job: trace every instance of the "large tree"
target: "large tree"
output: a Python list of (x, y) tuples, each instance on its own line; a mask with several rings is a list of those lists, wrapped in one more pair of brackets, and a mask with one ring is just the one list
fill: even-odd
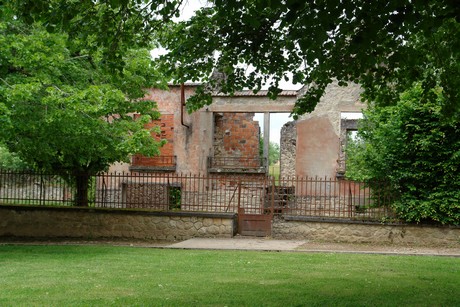
[[(105, 54), (106, 48), (89, 48), (88, 36), (82, 39), (56, 29), (51, 33), (40, 23), (25, 24), (16, 11), (10, 7), (1, 7), (0, 28), (0, 121), (2, 125), (0, 135), (4, 144), (26, 162), (38, 169), (62, 173), (77, 186), (76, 204), (83, 206), (88, 205), (87, 193), (88, 183), (91, 174), (108, 169), (109, 165), (117, 161), (126, 161), (131, 153), (141, 153), (148, 156), (158, 154), (159, 143), (152, 138), (149, 131), (143, 128), (145, 123), (158, 117), (159, 113), (153, 109), (157, 105), (152, 101), (144, 100), (144, 88), (165, 86), (164, 77), (158, 73), (148, 49), (130, 49), (126, 47), (119, 49), (121, 62), (114, 68)], [(134, 113), (141, 114), (137, 121), (132, 117)]]
[[(211, 86), (199, 88), (197, 97), (189, 101), (190, 110), (199, 108), (205, 103), (210, 103), (210, 92), (217, 87), (224, 92), (231, 92), (246, 87), (257, 91), (265, 82), (270, 85), (269, 94), (275, 98), (279, 90), (279, 82), (285, 79), (308, 86), (292, 112), (297, 115), (312, 111), (323, 94), (326, 86), (336, 78), (343, 86), (348, 82), (360, 83), (364, 89), (364, 98), (384, 105), (394, 103), (400, 94), (416, 81), (422, 84), (426, 95), (437, 86), (442, 86), (446, 97), (443, 113), (450, 115), (458, 113), (460, 80), (459, 52), (460, 36), (457, 29), (460, 18), (460, 7), (456, 0), (402, 0), (380, 1), (357, 0), (345, 1), (337, 0), (315, 1), (291, 0), (278, 1), (246, 0), (213, 0), (211, 6), (203, 8), (190, 20), (179, 24), (164, 39), (163, 43), (171, 52), (163, 58), (178, 82), (189, 80), (211, 82)], [(413, 44), (419, 40), (431, 47), (420, 49)], [(223, 78), (212, 78), (212, 71), (218, 71), (224, 74)], [(438, 72), (436, 79), (432, 76), (434, 71)]]

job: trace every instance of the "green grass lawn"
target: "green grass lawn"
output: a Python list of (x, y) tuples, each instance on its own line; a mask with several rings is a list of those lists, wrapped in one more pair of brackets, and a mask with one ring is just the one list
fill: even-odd
[(391, 256), (379, 255), (296, 253), (228, 251), (178, 250), (129, 247), (95, 246), (30, 246), (2, 245), (0, 249), (0, 306), (124, 306), (128, 305), (173, 306), (380, 306), (460, 306), (460, 258), (417, 256)]

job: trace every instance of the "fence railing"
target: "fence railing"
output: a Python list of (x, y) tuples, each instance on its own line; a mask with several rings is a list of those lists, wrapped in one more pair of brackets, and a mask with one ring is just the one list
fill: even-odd
[[(238, 208), (242, 208), (247, 213), (263, 213), (272, 212), (276, 214), (314, 217), (368, 220), (380, 220), (395, 217), (390, 208), (391, 194), (385, 183), (366, 183), (324, 178), (282, 178), (275, 181), (273, 177), (224, 176), (165, 173), (131, 173), (104, 173), (91, 176), (88, 191), (88, 205), (93, 207), (110, 208), (134, 208), (167, 211), (175, 210), (213, 212), (238, 212)], [(71, 181), (55, 174), (27, 172), (19, 172), (0, 170), (0, 204), (67, 206), (74, 205), (77, 192), (75, 186)]]
[(383, 182), (360, 182), (322, 177), (306, 178), (294, 177), (292, 178), (280, 178), (276, 185), (273, 186), (275, 190), (274, 195), (274, 210), (284, 214), (290, 215), (320, 217), (329, 218), (340, 218), (364, 220), (382, 220), (391, 218), (393, 221), (395, 216), (390, 207), (392, 200), (392, 195), (387, 183)]

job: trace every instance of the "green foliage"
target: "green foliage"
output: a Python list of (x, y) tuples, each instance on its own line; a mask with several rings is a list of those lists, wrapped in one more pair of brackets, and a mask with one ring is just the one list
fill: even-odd
[[(438, 83), (446, 92), (445, 113), (456, 113), (460, 106), (458, 93), (460, 69), (459, 65), (460, 43), (459, 25), (460, 7), (456, 1), (431, 0), (427, 1), (396, 0), (388, 1), (373, 1), (363, 0), (341, 1), (337, 0), (315, 1), (292, 0), (288, 1), (214, 0), (211, 7), (200, 9), (191, 20), (179, 24), (162, 37), (162, 44), (171, 51), (162, 58), (177, 82), (183, 82), (188, 80), (210, 82), (200, 93), (203, 97), (213, 89), (217, 88), (226, 93), (246, 88), (258, 91), (264, 84), (269, 86), (269, 97), (276, 97), (279, 92), (279, 82), (290, 79), (294, 84), (309, 84), (304, 96), (299, 98), (293, 111), (297, 115), (312, 111), (323, 94), (326, 86), (335, 79), (342, 85), (352, 82), (360, 83), (365, 90), (364, 97), (383, 105), (390, 104), (415, 81), (420, 81), (427, 92)], [(210, 101), (195, 99), (190, 109), (195, 109)], [(212, 79), (212, 72), (216, 70), (225, 74), (226, 78)], [(433, 84), (432, 75), (436, 70), (440, 79)]]
[[(85, 194), (88, 187), (88, 174), (106, 170), (110, 164), (119, 161), (128, 161), (130, 154), (139, 153), (147, 156), (158, 155), (160, 143), (156, 142), (144, 125), (151, 120), (159, 117), (155, 102), (143, 99), (145, 88), (166, 86), (166, 81), (152, 60), (148, 49), (130, 49), (126, 46), (117, 51), (120, 58), (116, 71), (105, 54), (106, 46), (89, 48), (88, 41), (77, 36), (61, 31), (57, 27), (50, 33), (42, 23), (25, 24), (10, 7), (5, 6), (1, 8), (0, 31), (0, 122), (5, 123), (0, 132), (0, 138), (10, 151), (15, 153), (26, 163), (37, 169), (63, 173), (75, 183), (80, 194)], [(82, 205), (87, 205), (87, 199), (79, 194), (80, 200)], [(132, 114), (140, 114), (136, 121)]]
[(169, 210), (180, 210), (181, 206), (182, 196), (181, 188), (179, 187), (174, 186), (170, 186), (168, 187), (169, 203)]
[(27, 165), (15, 154), (8, 151), (8, 150), (5, 145), (0, 144), (0, 169), (11, 170), (22, 170), (27, 169)]
[[(406, 221), (432, 221), (447, 224), (460, 224), (460, 178), (459, 174), (460, 160), (460, 119), (456, 117), (447, 120), (442, 112), (446, 93), (440, 89), (430, 91), (428, 96), (421, 85), (416, 86), (402, 94), (400, 100), (395, 106), (381, 107), (372, 107), (364, 113), (366, 118), (362, 121), (359, 134), (363, 141), (353, 143), (347, 154), (347, 177), (360, 180), (366, 179), (389, 180), (393, 189), (392, 191), (396, 199), (393, 205), (398, 215)], [(423, 97), (431, 97), (431, 100), (423, 101)]]
[(4, 5), (3, 11), (12, 10), (19, 19), (30, 25), (36, 22), (42, 23), (48, 32), (66, 32), (71, 40), (80, 40), (89, 54), (100, 53), (108, 69), (115, 71), (122, 71), (125, 63), (125, 54), (129, 49), (150, 48), (152, 42), (158, 31), (165, 27), (171, 19), (179, 15), (179, 5), (183, 2), (179, 0), (146, 0), (109, 0), (87, 1), (63, 0), (10, 0), (8, 5)]
[(272, 165), (276, 163), (280, 160), (280, 148), (279, 144), (272, 142), (270, 142), (269, 147), (269, 165)]
[[(136, 100), (144, 96), (143, 86), (153, 85), (152, 78), (154, 69), (147, 50), (128, 51), (124, 58), (126, 63), (123, 76), (108, 74), (100, 58), (84, 54), (77, 41), (68, 41), (67, 35), (47, 32), (38, 24), (28, 28), (12, 19), (1, 24), (0, 52), (3, 58), (0, 68), (3, 82), (0, 86), (0, 100), (7, 106), (10, 124), (1, 133), (5, 143), (11, 151), (17, 153), (24, 161), (41, 169), (56, 170), (101, 171), (114, 161), (125, 161), (130, 153), (139, 152), (149, 155), (158, 154), (158, 146), (143, 125), (149, 120), (158, 116), (158, 112), (151, 111), (155, 106), (154, 102)], [(137, 121), (127, 115), (131, 113), (145, 114)]]
[[(269, 165), (272, 165), (276, 163), (280, 160), (280, 148), (279, 144), (270, 141), (269, 144), (269, 148), (268, 159)], [(260, 157), (263, 157), (264, 141), (263, 137), (259, 137), (259, 153)]]

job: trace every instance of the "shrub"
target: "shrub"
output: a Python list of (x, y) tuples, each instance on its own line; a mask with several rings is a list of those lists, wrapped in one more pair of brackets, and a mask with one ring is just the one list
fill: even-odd
[(439, 89), (433, 90), (430, 94), (431, 99), (421, 99), (427, 96), (418, 84), (411, 89), (405, 92), (396, 105), (383, 107), (370, 107), (365, 113), (365, 117), (360, 126), (358, 134), (361, 140), (352, 144), (348, 150), (347, 171), (347, 176), (353, 179), (367, 179), (388, 180), (392, 188), (392, 192), (396, 197), (393, 206), (399, 217), (409, 222), (422, 222), (432, 221), (444, 224), (460, 224), (460, 178), (459, 174), (460, 158), (460, 120), (456, 117), (446, 117), (442, 111), (444, 100), (443, 92)]

